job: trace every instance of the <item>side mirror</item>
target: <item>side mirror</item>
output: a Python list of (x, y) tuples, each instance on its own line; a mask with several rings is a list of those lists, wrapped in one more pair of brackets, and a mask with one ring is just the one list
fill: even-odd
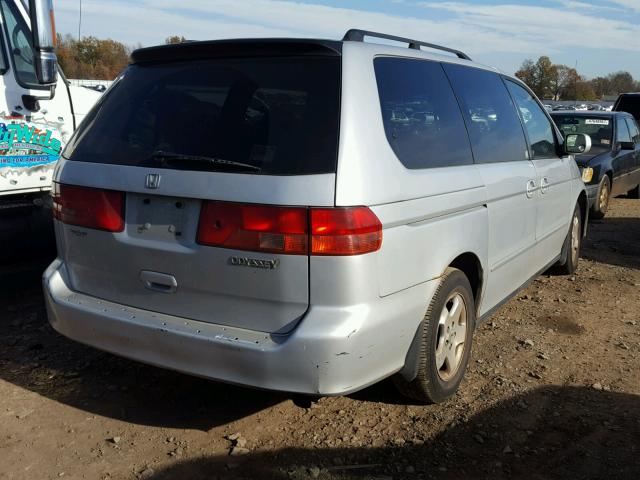
[(571, 154), (576, 154), (578, 155), (587, 153), (591, 150), (592, 142), (590, 136), (585, 134), (567, 134), (565, 141), (565, 149), (566, 153)]
[(40, 85), (51, 86), (57, 84), (58, 66), (57, 58), (55, 54), (56, 38), (55, 24), (53, 6), (52, 0), (29, 0), (29, 12), (31, 24), (34, 50), (34, 60), (38, 82)]
[(620, 149), (623, 150), (635, 150), (635, 146), (636, 148), (635, 142), (631, 141), (632, 142), (619, 142)]

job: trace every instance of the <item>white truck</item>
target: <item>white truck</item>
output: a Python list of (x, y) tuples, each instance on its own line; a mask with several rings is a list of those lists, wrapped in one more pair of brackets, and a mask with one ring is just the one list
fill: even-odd
[(15, 258), (18, 252), (37, 250), (42, 243), (53, 238), (49, 193), (51, 187), (53, 170), (63, 147), (78, 124), (100, 97), (100, 93), (90, 89), (69, 85), (58, 65), (55, 53), (56, 35), (52, 0), (0, 0), (0, 234), (0, 260)]

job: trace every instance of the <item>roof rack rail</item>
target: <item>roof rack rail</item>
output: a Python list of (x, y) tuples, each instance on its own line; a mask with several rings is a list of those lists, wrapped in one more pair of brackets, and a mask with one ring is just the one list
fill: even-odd
[(459, 58), (467, 60), (471, 60), (471, 58), (462, 51), (438, 45), (402, 37), (395, 36), (382, 33), (356, 29), (349, 29), (343, 37), (343, 41), (353, 41), (364, 42), (364, 37), (369, 37), (380, 38), (404, 43), (408, 43), (408, 47), (411, 49), (420, 50), (421, 45), (422, 46), (455, 54)]

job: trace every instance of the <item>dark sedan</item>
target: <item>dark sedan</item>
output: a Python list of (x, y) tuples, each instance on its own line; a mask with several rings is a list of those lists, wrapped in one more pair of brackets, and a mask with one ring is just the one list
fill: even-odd
[(628, 194), (634, 198), (640, 198), (640, 130), (633, 116), (625, 112), (575, 111), (577, 112), (552, 112), (551, 116), (563, 135), (578, 133), (590, 135), (592, 142), (592, 147), (588, 154), (575, 156), (581, 171), (583, 180), (587, 186), (592, 218), (604, 218), (611, 196)]

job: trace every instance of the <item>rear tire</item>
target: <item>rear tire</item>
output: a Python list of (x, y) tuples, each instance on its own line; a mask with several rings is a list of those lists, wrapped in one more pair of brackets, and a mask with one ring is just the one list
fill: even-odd
[(605, 217), (609, 204), (611, 193), (611, 182), (608, 175), (604, 175), (599, 185), (595, 202), (591, 210), (591, 217), (595, 219), (601, 219)]
[(634, 199), (640, 199), (640, 185), (637, 185), (637, 186), (628, 192), (628, 197)]
[(563, 263), (560, 263), (554, 266), (553, 273), (564, 275), (573, 275), (577, 268), (580, 256), (580, 252), (582, 239), (582, 219), (580, 206), (576, 205), (571, 221), (569, 231), (563, 247), (563, 252), (566, 252), (566, 258)]
[(395, 382), (398, 389), (403, 395), (422, 403), (440, 403), (452, 397), (456, 392), (463, 378), (470, 358), (473, 334), (476, 320), (474, 298), (469, 281), (463, 272), (454, 268), (448, 268), (445, 272), (420, 325), (419, 338), (419, 364), (416, 378), (412, 382), (396, 376)]

